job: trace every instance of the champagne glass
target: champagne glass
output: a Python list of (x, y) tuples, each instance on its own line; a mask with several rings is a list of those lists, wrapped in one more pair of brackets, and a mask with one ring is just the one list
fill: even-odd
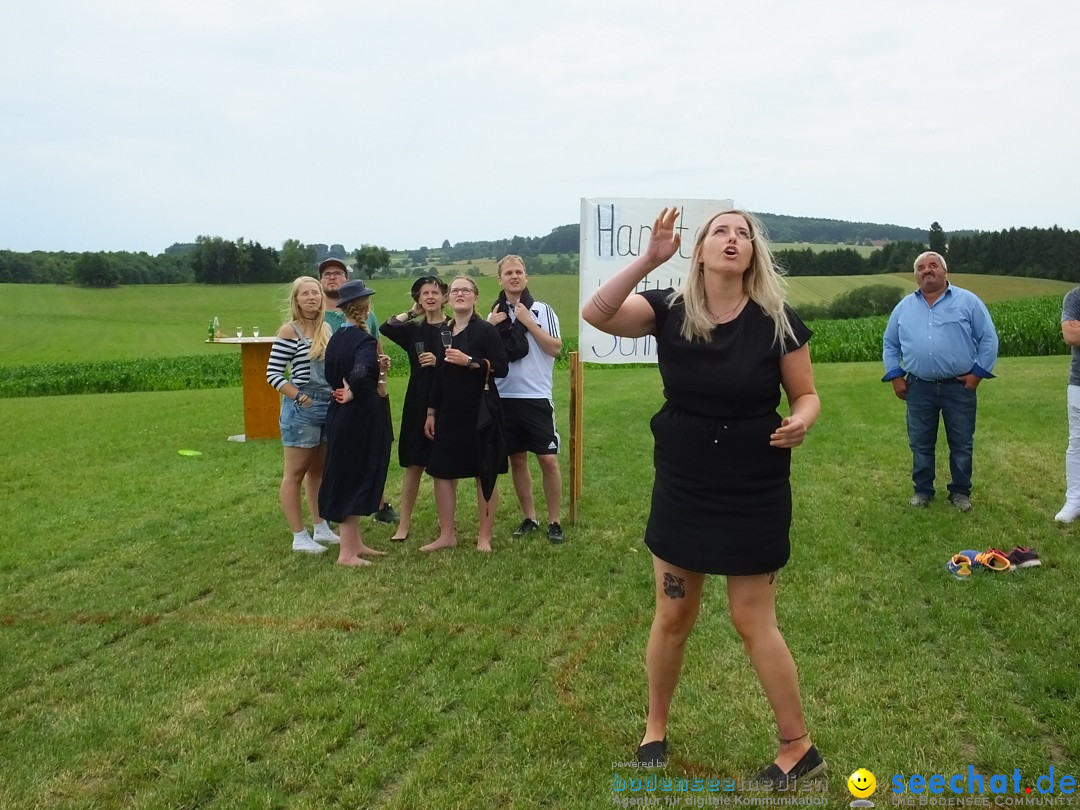
[(260, 334), (260, 329), (257, 325), (253, 327), (253, 337), (258, 338)]
[(241, 339), (242, 335), (242, 327), (237, 325), (236, 330), (236, 337)]
[(442, 344), (445, 350), (452, 346), (452, 333), (448, 328), (440, 333)]

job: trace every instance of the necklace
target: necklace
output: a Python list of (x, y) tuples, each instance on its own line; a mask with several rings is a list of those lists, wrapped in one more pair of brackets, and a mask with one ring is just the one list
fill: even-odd
[(719, 324), (731, 318), (744, 304), (748, 297), (745, 292), (739, 299), (735, 306), (726, 312), (716, 315), (709, 310), (709, 313), (712, 318), (714, 323)]

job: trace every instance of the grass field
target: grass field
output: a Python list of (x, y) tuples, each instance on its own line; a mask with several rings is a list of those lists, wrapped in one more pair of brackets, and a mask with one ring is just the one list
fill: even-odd
[[(465, 546), (433, 557), (414, 550), (436, 531), (429, 483), (425, 483), (411, 541), (402, 548), (388, 543), (391, 528), (364, 521), (368, 541), (393, 553), (367, 571), (340, 570), (329, 559), (292, 555), (275, 497), (282, 454), (278, 442), (228, 443), (242, 422), (238, 389), (0, 400), (6, 435), (1, 485), (0, 606), (0, 807), (15, 808), (586, 808), (613, 806), (613, 781), (641, 775), (613, 764), (629, 759), (641, 733), (646, 699), (642, 657), (651, 614), (651, 568), (641, 541), (652, 471), (647, 422), (662, 398), (655, 368), (585, 372), (585, 484), (580, 518), (561, 547), (507, 538), (519, 517), (505, 478), (494, 555), (482, 556)], [(845, 777), (859, 766), (875, 772), (884, 804), (892, 774), (1021, 773), (1025, 787), (1050, 770), (1077, 775), (1080, 758), (1080, 620), (1075, 609), (1080, 530), (1051, 522), (1061, 501), (1068, 357), (1002, 360), (980, 394), (972, 513), (963, 516), (940, 501), (924, 512), (908, 509), (910, 465), (902, 410), (874, 363), (817, 366), (824, 415), (794, 459), (793, 560), (780, 579), (779, 618), (800, 669), (809, 725), (830, 766), (829, 803), (846, 806)], [(775, 744), (768, 709), (728, 621), (721, 582), (712, 582), (692, 638), (671, 724), (672, 777), (737, 778), (752, 775), (770, 759)], [(1041, 569), (955, 581), (943, 569), (948, 554), (988, 546), (1035, 545), (1045, 560)], [(565, 436), (566, 375), (560, 375), (556, 395)], [(476, 519), (467, 497), (458, 517), (465, 536)], [(404, 379), (392, 378), (391, 394), (400, 404)], [(392, 466), (392, 498), (401, 477)]]
[[(199, 285), (131, 286), (104, 291), (68, 286), (19, 285), (0, 285), (0, 329), (6, 337), (0, 344), (0, 365), (181, 356), (235, 351), (235, 347), (204, 344), (208, 321), (217, 314), (226, 335), (239, 324), (248, 333), (257, 324), (267, 335), (281, 323), (281, 303), (287, 289), (280, 285), (215, 286)], [(1037, 279), (957, 274), (953, 277), (958, 286), (967, 287), (988, 302), (1044, 295), (1064, 295), (1074, 284)], [(859, 285), (888, 283), (908, 292), (914, 287), (910, 273), (875, 276), (791, 278), (791, 299), (794, 305), (829, 299)], [(578, 276), (532, 276), (529, 285), (536, 297), (551, 304), (559, 314), (564, 337), (576, 338), (578, 331)], [(410, 306), (411, 278), (372, 281), (377, 293), (372, 302), (383, 319)], [(495, 278), (478, 278), (482, 304), (490, 304), (499, 292)]]

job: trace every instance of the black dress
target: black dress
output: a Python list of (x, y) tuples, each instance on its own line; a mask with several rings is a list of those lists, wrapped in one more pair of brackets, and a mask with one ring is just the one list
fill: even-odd
[(340, 522), (352, 515), (369, 515), (377, 511), (387, 475), (392, 436), (387, 429), (383, 402), (377, 393), (378, 365), (375, 338), (360, 328), (348, 325), (335, 332), (327, 346), (325, 360), (326, 379), (332, 389), (341, 388), (343, 380), (348, 380), (354, 399), (341, 405), (331, 399), (327, 416), (327, 447), (322, 482), (319, 494), (319, 512), (324, 519)]
[[(679, 334), (684, 311), (681, 304), (670, 310), (666, 302), (671, 289), (642, 292), (655, 312), (659, 369), (664, 383), (665, 404), (653, 418), (655, 480), (644, 542), (658, 558), (690, 571), (718, 574), (747, 575), (776, 571), (788, 562), (791, 514), (790, 449), (771, 447), (770, 436), (780, 424), (780, 348), (775, 342), (773, 320), (752, 300), (735, 320), (715, 327), (710, 341), (687, 341)], [(805, 344), (812, 334), (793, 311), (788, 310), (795, 337), (786, 347), (789, 352)]]
[(433, 352), (439, 359), (444, 351), (440, 338), (441, 324), (432, 325), (424, 321), (411, 320), (401, 323), (391, 318), (380, 327), (380, 333), (403, 349), (407, 354), (410, 366), (410, 374), (402, 412), (398, 448), (398, 459), (401, 467), (418, 466), (425, 467), (430, 459), (431, 441), (424, 435), (424, 425), (431, 386), (435, 375), (435, 367), (422, 367), (419, 363), (415, 344), (419, 341), (424, 343), (424, 351)]
[[(506, 377), (509, 365), (503, 344), (495, 327), (474, 315), (467, 326), (452, 339), (452, 346), (472, 356), (481, 368), (469, 368), (445, 363), (441, 358), (435, 369), (435, 377), (429, 397), (429, 406), (436, 410), (435, 437), (426, 471), (431, 476), (444, 479), (470, 478), (480, 475), (480, 460), (483, 448), (478, 446), (478, 424), (481, 396), (485, 394), (486, 360), (491, 362), (492, 377)], [(505, 474), (509, 463), (504, 455), (497, 471)], [(492, 381), (486, 394), (497, 398), (497, 389)]]

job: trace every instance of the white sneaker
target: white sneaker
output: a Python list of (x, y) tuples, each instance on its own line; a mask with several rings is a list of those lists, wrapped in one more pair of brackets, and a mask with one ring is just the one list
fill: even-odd
[(327, 549), (313, 540), (308, 534), (300, 538), (294, 538), (292, 546), (292, 550), (295, 552), (318, 554), (324, 553)]
[(1066, 504), (1053, 519), (1057, 522), (1065, 524), (1071, 523), (1080, 517), (1080, 505)]
[(336, 545), (340, 543), (340, 537), (336, 534), (326, 524), (325, 528), (321, 527), (317, 527), (314, 532), (313, 537), (314, 541), (330, 545)]

